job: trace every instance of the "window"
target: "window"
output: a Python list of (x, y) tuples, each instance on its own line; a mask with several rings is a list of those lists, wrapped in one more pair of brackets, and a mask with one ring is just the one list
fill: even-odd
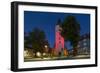
[(59, 39), (60, 40), (61, 40), (60, 36)]
[(80, 46), (81, 45), (78, 45), (78, 49)]
[(85, 42), (87, 39), (82, 40)]
[(61, 43), (61, 41), (58, 42)]
[(82, 45), (86, 46), (88, 44), (86, 42)]

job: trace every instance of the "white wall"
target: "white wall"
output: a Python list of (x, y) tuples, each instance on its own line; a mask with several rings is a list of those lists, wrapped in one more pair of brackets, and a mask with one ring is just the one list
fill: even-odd
[[(10, 45), (11, 45), (10, 42), (10, 33), (11, 35), (10, 31), (11, 27), (9, 26), (11, 26), (10, 21), (11, 17), (10, 12), (10, 2), (15, 0), (1, 0), (0, 1), (0, 73), (11, 73), (10, 68), (10, 52), (11, 54), (10, 50), (11, 52)], [(93, 6), (97, 5), (98, 7), (98, 9), (100, 9), (100, 4), (99, 6), (100, 0), (20, 0), (23, 1), (27, 1), (38, 2), (53, 3), (69, 4), (73, 4), (84, 5), (95, 5)], [(66, 69), (55, 70), (51, 70), (47, 71), (49, 70), (42, 71), (40, 72), (42, 73), (46, 72), (51, 73), (56, 73), (54, 72), (58, 73), (57, 72), (61, 73), (62, 72), (67, 73), (71, 73), (75, 72), (76, 73), (81, 73), (79, 72), (84, 73), (88, 73), (86, 72), (90, 73), (93, 72), (98, 73), (100, 70), (99, 71), (100, 65), (99, 67), (83, 68)], [(100, 48), (99, 50), (100, 46), (99, 45), (98, 51), (100, 52)], [(36, 73), (39, 73), (40, 71), (36, 71)], [(100, 13), (100, 10), (97, 11), (99, 11), (98, 13)], [(98, 14), (98, 16), (100, 15), (100, 14)], [(98, 25), (100, 23), (99, 21)], [(100, 54), (99, 52), (99, 56), (100, 56)], [(99, 61), (100, 61), (100, 59), (99, 57)], [(29, 72), (32, 73), (32, 71)], [(97, 18), (99, 19), (99, 17)], [(16, 0), (17, 1), (19, 0)], [(100, 35), (99, 36), (100, 38)]]

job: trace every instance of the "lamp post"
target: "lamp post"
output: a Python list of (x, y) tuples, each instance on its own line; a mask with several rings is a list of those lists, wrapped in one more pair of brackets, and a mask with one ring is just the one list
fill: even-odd
[(48, 52), (48, 45), (43, 46), (45, 47), (45, 52)]
[(43, 47), (48, 48), (48, 46), (46, 45)]
[(48, 45), (44, 45), (44, 49), (45, 47), (44, 51), (43, 56), (47, 56), (48, 49)]

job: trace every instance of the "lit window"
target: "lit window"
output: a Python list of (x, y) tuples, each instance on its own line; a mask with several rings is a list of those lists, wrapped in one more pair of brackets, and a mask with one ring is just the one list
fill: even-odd
[(87, 39), (82, 40), (85, 42), (86, 40)]
[(84, 43), (84, 46), (88, 45), (86, 44), (88, 43)]
[(80, 45), (77, 46), (80, 47)]

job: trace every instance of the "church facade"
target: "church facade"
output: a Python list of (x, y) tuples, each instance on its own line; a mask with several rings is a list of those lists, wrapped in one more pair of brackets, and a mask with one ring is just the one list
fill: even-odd
[(61, 29), (60, 25), (61, 23), (59, 20), (57, 24), (55, 27), (55, 50), (57, 55), (61, 55), (63, 53), (64, 49), (64, 39), (61, 34), (62, 27)]

